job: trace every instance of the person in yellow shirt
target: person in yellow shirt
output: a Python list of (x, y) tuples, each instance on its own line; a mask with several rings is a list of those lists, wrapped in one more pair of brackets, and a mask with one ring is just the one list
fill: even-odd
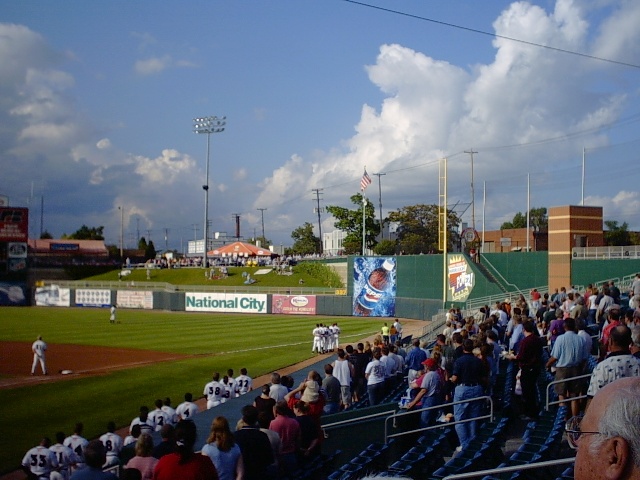
[(381, 332), (383, 339), (385, 345), (388, 345), (390, 340), (390, 327), (386, 324), (388, 323), (384, 323), (383, 328), (382, 326)]

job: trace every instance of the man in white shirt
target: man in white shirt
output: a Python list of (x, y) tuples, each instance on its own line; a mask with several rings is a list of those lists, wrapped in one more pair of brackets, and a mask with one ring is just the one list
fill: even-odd
[(246, 373), (248, 373), (246, 368), (240, 368), (241, 375), (235, 378), (236, 384), (236, 396), (244, 395), (245, 394), (252, 390), (252, 378)]
[(185, 401), (178, 405), (176, 409), (176, 414), (180, 420), (186, 420), (190, 418), (199, 413), (199, 408), (196, 404), (192, 402), (193, 398), (192, 394), (187, 392), (184, 396)]
[(43, 375), (47, 375), (47, 372), (45, 358), (45, 353), (47, 349), (47, 344), (42, 340), (42, 336), (38, 336), (36, 341), (32, 345), (32, 350), (34, 355), (32, 364), (31, 375), (34, 375), (38, 363), (40, 363)]
[(207, 383), (204, 388), (203, 392), (203, 396), (207, 399), (207, 409), (210, 409), (221, 404), (222, 399), (226, 392), (226, 388), (220, 381), (220, 374), (217, 372), (215, 372), (212, 377), (212, 381)]

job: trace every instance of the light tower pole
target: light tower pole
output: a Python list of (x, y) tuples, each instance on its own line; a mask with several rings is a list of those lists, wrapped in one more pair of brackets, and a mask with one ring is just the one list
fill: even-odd
[(207, 268), (207, 253), (208, 221), (209, 191), (209, 168), (210, 146), (210, 135), (213, 133), (219, 133), (225, 131), (226, 117), (208, 116), (210, 117), (201, 117), (193, 119), (193, 129), (194, 133), (207, 135), (206, 166), (205, 183), (202, 187), (205, 193), (204, 233), (204, 237), (203, 268)]

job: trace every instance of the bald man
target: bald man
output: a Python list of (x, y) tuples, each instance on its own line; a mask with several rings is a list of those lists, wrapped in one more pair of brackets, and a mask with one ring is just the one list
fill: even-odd
[(640, 413), (640, 377), (626, 377), (614, 381), (606, 385), (596, 393), (585, 415), (578, 425), (574, 417), (567, 423), (567, 433), (570, 445), (577, 447), (574, 476), (575, 480), (593, 480), (598, 479), (617, 480), (640, 479), (640, 424), (638, 420)]

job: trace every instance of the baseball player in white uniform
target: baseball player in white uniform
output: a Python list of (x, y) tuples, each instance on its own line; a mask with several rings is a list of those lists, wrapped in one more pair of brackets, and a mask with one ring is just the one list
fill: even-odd
[(105, 447), (106, 453), (106, 461), (102, 468), (106, 468), (120, 464), (119, 454), (123, 447), (123, 441), (121, 437), (115, 433), (116, 426), (114, 422), (110, 421), (107, 426), (108, 432), (99, 437), (99, 439)]
[(155, 424), (155, 431), (160, 431), (163, 425), (172, 423), (168, 414), (162, 409), (163, 403), (161, 399), (157, 399), (155, 402), (155, 410), (151, 411), (148, 416), (150, 420)]
[(47, 344), (42, 340), (42, 336), (38, 336), (36, 341), (32, 345), (32, 350), (34, 354), (31, 372), (31, 375), (34, 375), (38, 362), (39, 362), (44, 376), (48, 374), (47, 373), (45, 358), (45, 353), (47, 349)]
[(116, 322), (116, 308), (115, 304), (113, 304), (110, 309), (110, 323), (115, 324)]
[(151, 436), (155, 430), (155, 424), (153, 420), (149, 416), (149, 410), (147, 406), (140, 406), (140, 415), (133, 419), (130, 425), (130, 433), (133, 426), (136, 425), (140, 425), (141, 433), (147, 433)]
[(190, 418), (200, 412), (198, 405), (192, 402), (193, 398), (191, 393), (186, 393), (184, 397), (185, 401), (177, 406), (176, 413), (179, 419), (185, 420)]
[(227, 374), (228, 381), (224, 383), (227, 385), (230, 392), (230, 397), (228, 398), (235, 398), (237, 395), (238, 386), (235, 378), (233, 369), (228, 369)]
[(329, 326), (330, 325), (327, 325), (326, 330), (327, 330), (326, 341), (326, 351), (332, 351), (334, 348), (333, 344), (334, 340), (334, 329), (333, 325)]
[(58, 469), (57, 474), (51, 473), (51, 480), (69, 480), (71, 467), (75, 465), (80, 460), (72, 449), (63, 445), (65, 437), (64, 432), (56, 432), (56, 439), (57, 443), (48, 448), (55, 454), (58, 461)]
[(82, 436), (83, 428), (83, 423), (79, 422), (75, 426), (74, 433), (66, 438), (63, 443), (63, 445), (68, 447), (73, 450), (78, 458), (77, 462), (74, 469), (72, 469), (71, 473), (77, 469), (84, 468), (84, 449), (89, 443), (87, 439)]
[(33, 475), (36, 479), (49, 479), (51, 472), (58, 468), (58, 461), (56, 456), (49, 448), (50, 444), (50, 440), (46, 437), (41, 440), (39, 445), (29, 450), (22, 459), (22, 466), (25, 473)]
[(166, 397), (163, 403), (162, 410), (168, 415), (170, 420), (170, 424), (173, 425), (177, 424), (178, 420), (179, 420), (175, 409), (171, 407), (171, 401), (169, 397)]
[(320, 324), (316, 324), (316, 326), (312, 331), (313, 338), (312, 353), (321, 353), (322, 348), (321, 347), (321, 337), (322, 339)]
[(334, 349), (340, 348), (339, 347), (339, 336), (341, 332), (341, 330), (336, 322), (333, 325), (333, 343)]
[(247, 368), (241, 368), (241, 375), (236, 378), (237, 396), (243, 395), (247, 393), (252, 390), (252, 378), (247, 375)]
[(220, 376), (218, 372), (215, 372), (212, 377), (212, 381), (206, 384), (204, 388), (203, 395), (207, 400), (207, 409), (212, 408), (221, 404), (222, 399), (226, 392), (225, 386), (220, 382)]

